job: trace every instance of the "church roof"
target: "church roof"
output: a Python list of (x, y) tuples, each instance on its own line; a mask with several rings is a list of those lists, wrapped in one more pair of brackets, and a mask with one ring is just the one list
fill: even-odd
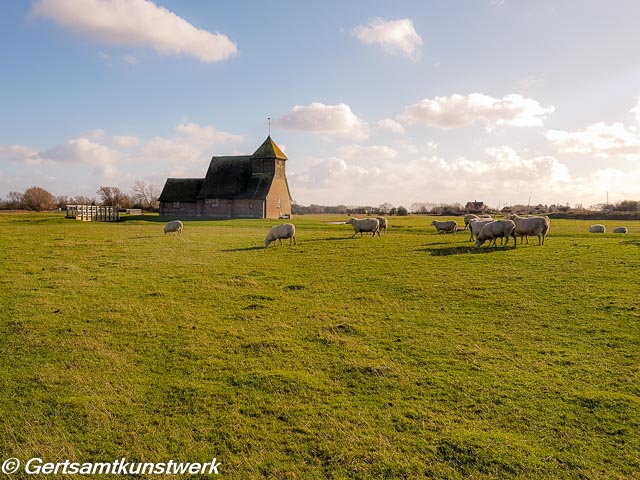
[(276, 159), (289, 160), (286, 156), (275, 143), (269, 135), (261, 146), (256, 150), (252, 156), (253, 158), (268, 159)]
[(162, 202), (174, 202), (178, 201), (183, 202), (195, 202), (202, 187), (204, 179), (200, 178), (168, 178), (159, 199)]
[(251, 178), (251, 156), (224, 156), (222, 157), (213, 157), (211, 161), (198, 196), (199, 199), (212, 198), (245, 198), (244, 193)]
[(212, 157), (209, 167), (204, 178), (198, 179), (190, 179), (168, 178), (159, 200), (163, 202), (193, 202), (204, 199), (265, 199), (269, 193), (274, 177), (275, 170), (267, 172), (254, 169), (253, 160), (275, 159), (288, 160), (284, 154), (269, 136), (253, 155)]

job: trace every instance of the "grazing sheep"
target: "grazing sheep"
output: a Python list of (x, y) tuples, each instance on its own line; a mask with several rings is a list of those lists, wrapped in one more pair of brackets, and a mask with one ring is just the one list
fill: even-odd
[(467, 214), (463, 216), (464, 225), (464, 229), (462, 230), (466, 230), (469, 226), (469, 224), (471, 221), (479, 218), (478, 215), (472, 214)]
[(613, 233), (620, 233), (624, 234), (628, 233), (628, 231), (627, 227), (622, 226), (620, 227), (616, 227), (613, 231)]
[(488, 239), (491, 246), (492, 242), (495, 246), (495, 240), (498, 238), (506, 238), (507, 240), (504, 245), (505, 249), (508, 245), (508, 241), (509, 237), (513, 237), (514, 241), (514, 249), (517, 245), (517, 242), (515, 234), (515, 223), (511, 220), (498, 220), (487, 223), (476, 237), (476, 242), (475, 247), (479, 249)]
[(469, 241), (474, 241), (474, 237), (476, 237), (481, 230), (483, 226), (492, 221), (494, 221), (490, 219), (486, 219), (479, 218), (471, 220), (469, 225), (470, 237)]
[(269, 231), (266, 237), (264, 242), (266, 247), (268, 247), (270, 243), (279, 240), (281, 246), (282, 244), (282, 239), (289, 239), (290, 241), (289, 245), (291, 246), (292, 240), (294, 245), (297, 245), (295, 233), (295, 227), (292, 223), (287, 223), (272, 227)]
[(388, 221), (386, 217), (385, 217), (380, 216), (375, 218), (379, 221), (379, 230), (380, 232), (384, 231), (386, 234), (388, 223)]
[(606, 228), (604, 225), (600, 224), (595, 224), (590, 226), (589, 227), (589, 233), (606, 233)]
[(353, 239), (357, 233), (360, 233), (361, 237), (363, 232), (371, 232), (373, 237), (375, 237), (376, 232), (380, 238), (380, 221), (376, 218), (371, 218), (357, 219), (351, 216), (344, 224), (351, 224), (354, 230), (354, 234), (352, 236)]
[(184, 227), (182, 222), (178, 220), (174, 221), (172, 221), (167, 223), (164, 227), (164, 232), (165, 236), (168, 233), (176, 232), (180, 235)]
[(451, 232), (455, 234), (457, 230), (457, 223), (454, 221), (434, 221), (430, 225), (434, 226), (439, 234), (445, 234)]
[(550, 226), (550, 221), (549, 217), (521, 217), (516, 214), (511, 214), (508, 219), (513, 220), (516, 226), (515, 234), (521, 237), (521, 245), (526, 238), (526, 243), (529, 244), (528, 236), (533, 235), (537, 236), (540, 245), (544, 245), (545, 238)]

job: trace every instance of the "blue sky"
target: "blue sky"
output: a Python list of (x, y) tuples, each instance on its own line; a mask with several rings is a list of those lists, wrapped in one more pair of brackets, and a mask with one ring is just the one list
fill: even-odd
[(272, 137), (288, 155), (287, 174), (294, 199), (301, 204), (391, 204), (409, 206), (415, 202), (462, 202), (479, 199), (493, 206), (517, 203), (563, 203), (591, 205), (609, 200), (640, 199), (640, 34), (637, 28), (640, 1), (544, 0), (245, 2), (113, 0), (38, 0), (30, 2), (3, 2), (0, 8), (0, 54), (3, 66), (0, 87), (0, 197), (38, 184), (56, 195), (94, 195), (100, 185), (118, 186), (128, 192), (137, 179), (163, 187), (166, 177), (203, 177), (211, 156), (252, 153), (267, 136), (267, 117), (271, 118)]

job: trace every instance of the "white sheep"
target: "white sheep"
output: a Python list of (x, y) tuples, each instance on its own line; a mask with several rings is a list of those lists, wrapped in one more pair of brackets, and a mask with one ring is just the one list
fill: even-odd
[(357, 233), (360, 233), (361, 237), (363, 232), (371, 232), (373, 237), (375, 237), (376, 232), (380, 238), (380, 221), (376, 218), (370, 218), (358, 219), (350, 216), (349, 220), (345, 221), (345, 224), (351, 224), (354, 230), (354, 233), (351, 238), (354, 238)]
[(494, 220), (489, 219), (475, 218), (477, 219), (472, 219), (469, 225), (470, 237), (469, 241), (474, 241), (474, 237), (477, 237), (481, 230), (483, 226), (489, 223)]
[(606, 233), (606, 228), (604, 225), (600, 224), (595, 224), (590, 226), (589, 227), (589, 233)]
[(472, 214), (467, 214), (463, 216), (464, 226), (464, 230), (466, 230), (469, 226), (469, 224), (471, 221), (479, 218), (478, 215)]
[(296, 235), (295, 226), (290, 223), (286, 223), (280, 225), (274, 226), (270, 229), (264, 241), (266, 247), (268, 247), (270, 243), (279, 240), (281, 246), (282, 244), (282, 239), (289, 239), (290, 241), (289, 245), (291, 246), (291, 244), (297, 245), (296, 239)]
[(167, 223), (164, 227), (164, 232), (165, 236), (168, 233), (176, 232), (180, 235), (184, 227), (182, 222), (178, 220), (174, 221), (171, 221)]
[(434, 226), (439, 234), (445, 234), (450, 232), (455, 234), (457, 230), (457, 223), (454, 221), (434, 221), (430, 225)]
[(386, 233), (388, 224), (388, 221), (386, 217), (385, 217), (380, 216), (375, 218), (379, 221), (379, 230), (380, 232), (384, 231), (384, 233)]
[(514, 249), (517, 244), (515, 233), (515, 223), (511, 220), (495, 220), (484, 225), (476, 238), (475, 248), (480, 248), (488, 239), (494, 246), (496, 238), (506, 238), (506, 241), (504, 245), (505, 249), (508, 245), (508, 240), (511, 236), (514, 240)]
[(537, 236), (540, 245), (544, 245), (544, 241), (550, 226), (550, 221), (549, 217), (521, 217), (516, 214), (511, 214), (508, 219), (513, 220), (516, 226), (515, 233), (521, 237), (521, 245), (526, 238), (526, 243), (529, 244), (528, 236), (533, 235)]
[(628, 231), (627, 227), (622, 226), (620, 227), (616, 227), (613, 231), (613, 233), (620, 233), (624, 234), (628, 233)]

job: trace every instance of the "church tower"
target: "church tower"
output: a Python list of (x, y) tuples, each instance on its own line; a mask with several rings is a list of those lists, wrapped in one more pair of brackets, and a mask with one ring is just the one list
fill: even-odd
[(291, 215), (291, 206), (292, 200), (286, 176), (286, 161), (289, 160), (269, 135), (261, 146), (257, 149), (251, 157), (251, 164), (252, 176), (268, 176), (271, 181), (271, 187), (266, 199), (265, 212), (265, 218), (289, 218)]

